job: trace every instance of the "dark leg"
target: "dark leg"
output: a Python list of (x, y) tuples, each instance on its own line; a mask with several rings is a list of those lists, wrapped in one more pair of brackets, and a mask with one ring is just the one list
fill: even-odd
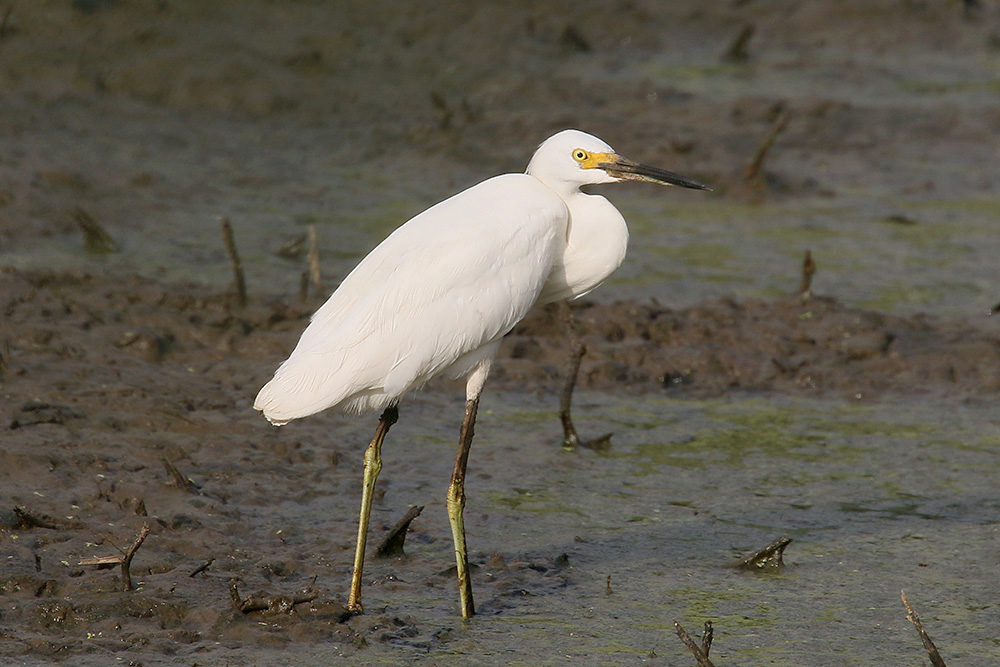
[(381, 468), (381, 447), (384, 439), (390, 428), (398, 419), (398, 411), (396, 406), (390, 406), (382, 413), (374, 436), (365, 453), (364, 464), (363, 490), (357, 543), (352, 580), (347, 608), (351, 612), (357, 614), (364, 613), (361, 601), (361, 583), (368, 528), (372, 504), (374, 487)]
[(464, 486), (469, 453), (474, 434), (474, 430), (479, 398), (467, 400), (464, 418), (461, 429), (459, 448), (447, 497), (447, 505), (454, 541), (462, 618), (469, 618), (475, 614), (473, 596), (469, 574), (463, 513), (465, 505), (465, 497)]

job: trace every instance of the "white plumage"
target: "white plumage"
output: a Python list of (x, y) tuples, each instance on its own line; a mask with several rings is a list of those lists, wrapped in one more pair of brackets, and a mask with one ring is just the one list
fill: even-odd
[[(599, 285), (622, 263), (629, 235), (623, 217), (605, 197), (581, 193), (580, 186), (634, 179), (707, 190), (702, 184), (666, 171), (640, 165), (620, 157), (602, 140), (579, 131), (566, 129), (545, 141), (536, 151), (525, 173), (493, 177), (432, 207), (403, 224), (365, 257), (313, 317), (294, 350), (256, 397), (254, 407), (276, 426), (335, 406), (349, 413), (393, 409), (402, 396), (437, 375), (467, 376), (467, 401), (476, 403), (502, 338), (525, 316), (533, 305), (581, 296)], [(365, 540), (361, 535), (354, 578), (359, 582)], [(471, 590), (463, 595), (463, 614), (471, 615)], [(469, 430), (466, 457), (476, 405), (465, 417)], [(352, 605), (360, 610), (360, 592), (352, 588)], [(363, 502), (362, 526), (368, 525)], [(395, 421), (395, 412), (384, 430)], [(366, 494), (369, 476), (366, 463)], [(464, 526), (461, 549), (464, 555)]]
[(604, 197), (580, 193), (579, 185), (621, 180), (598, 168), (584, 168), (571, 154), (576, 148), (592, 155), (613, 155), (610, 145), (582, 132), (567, 129), (541, 144), (525, 174), (510, 174), (491, 178), (426, 210), (400, 227), (364, 258), (313, 317), (292, 354), (259, 393), (254, 405), (276, 426), (335, 406), (352, 413), (381, 410), (438, 374), (464, 377), (485, 355), (493, 358), (498, 341), (536, 304), (577, 297), (596, 287), (622, 263), (629, 235), (623, 217)]
[(525, 316), (538, 297), (568, 224), (566, 205), (537, 179), (524, 175), (506, 175), (490, 179), (419, 214), (389, 236), (358, 265), (314, 316), (293, 352), (258, 395), (255, 407), (276, 425), (338, 405), (350, 413), (383, 409), (409, 390), (444, 372), (463, 377), (469, 370), (470, 354), (497, 341)]

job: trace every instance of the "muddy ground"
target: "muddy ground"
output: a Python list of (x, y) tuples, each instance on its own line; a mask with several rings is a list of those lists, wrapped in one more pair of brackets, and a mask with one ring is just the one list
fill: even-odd
[[(288, 235), (277, 221), (325, 224), (332, 209), (340, 222), (322, 249), (328, 285), (409, 213), (493, 172), (522, 169), (528, 147), (556, 129), (576, 125), (709, 183), (730, 209), (816, 201), (848, 203), (893, 229), (919, 228), (932, 213), (900, 214), (899, 201), (967, 198), (988, 218), (997, 208), (999, 9), (995, 3), (703, 3), (693, 10), (640, 2), (486, 6), (447, 2), (403, 11), (393, 3), (48, 1), (0, 3), (0, 265), (0, 491), (0, 658), (19, 664), (278, 664), (280, 654), (324, 665), (340, 654), (360, 662), (467, 664), (451, 650), (465, 630), (454, 617), (446, 524), (418, 518), (409, 540), (420, 556), (374, 570), (367, 615), (348, 619), (341, 605), (349, 576), (361, 451), (374, 420), (325, 415), (277, 431), (250, 409), (253, 395), (295, 343), (319, 297), (298, 298), (300, 264), (273, 256)], [(690, 401), (753, 397), (872, 404), (990, 406), (1000, 391), (1000, 334), (990, 310), (999, 305), (995, 263), (962, 259), (914, 268), (902, 262), (852, 270), (821, 256), (812, 292), (798, 294), (800, 247), (761, 296), (731, 295), (692, 270), (673, 281), (697, 297), (607, 285), (573, 306), (587, 353), (580, 373), (585, 430), (629, 432), (621, 418), (611, 427), (586, 417), (587, 405), (652, 397)], [(552, 418), (528, 431), (526, 446), (552, 449), (556, 475), (578, 465), (598, 476), (603, 460), (594, 452), (561, 452), (556, 412), (567, 357), (563, 313), (552, 307), (535, 311), (508, 336), (488, 386), (501, 407), (531, 401)], [(534, 606), (576, 599), (580, 580), (558, 543), (521, 549), (515, 537), (474, 552), (476, 590), (484, 618), (512, 619)], [(460, 384), (438, 380), (403, 407), (397, 439), (447, 450), (461, 410)], [(450, 457), (437, 453), (433, 463), (393, 461), (374, 521), (381, 533), (427, 488), (442, 499)], [(959, 271), (962, 292), (873, 310), (860, 296), (879, 279), (937, 283)], [(249, 305), (239, 307), (213, 217), (232, 213), (251, 284)], [(119, 568), (80, 563), (127, 549), (145, 524), (151, 531), (131, 563), (134, 591), (123, 592)], [(111, 253), (87, 251), (79, 227), (81, 209), (117, 239)], [(783, 113), (790, 119), (758, 176), (747, 181), (744, 169)], [(484, 453), (476, 480), (515, 489), (498, 455)], [(990, 224), (948, 245), (990, 255)], [(271, 598), (274, 607), (244, 614), (231, 599), (234, 580), (239, 594)], [(618, 654), (609, 648), (596, 665), (656, 661), (655, 652)], [(725, 53), (746, 25), (755, 27), (746, 55)], [(754, 77), (783, 76), (780, 93), (754, 91)], [(739, 83), (735, 91), (712, 88), (717, 75)], [(849, 104), (837, 93), (843, 86), (858, 92)], [(521, 664), (559, 660), (538, 654)], [(955, 311), (956, 298), (979, 305)], [(814, 87), (818, 69), (830, 88)], [(429, 621), (413, 609), (436, 608)]]

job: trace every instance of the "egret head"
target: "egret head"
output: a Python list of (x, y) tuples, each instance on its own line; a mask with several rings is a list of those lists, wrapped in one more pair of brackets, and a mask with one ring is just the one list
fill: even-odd
[(577, 130), (564, 130), (554, 135), (541, 144), (530, 161), (526, 172), (556, 190), (575, 189), (582, 185), (619, 182), (625, 180), (637, 180), (696, 189), (711, 190), (708, 186), (694, 180), (669, 171), (640, 164), (619, 156), (609, 145), (596, 137)]

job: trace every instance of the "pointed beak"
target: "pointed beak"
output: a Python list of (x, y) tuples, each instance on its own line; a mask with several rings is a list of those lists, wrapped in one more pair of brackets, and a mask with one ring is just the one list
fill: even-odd
[(662, 169), (645, 165), (631, 161), (615, 154), (608, 153), (601, 156), (607, 159), (600, 161), (596, 166), (616, 178), (623, 180), (634, 180), (643, 181), (665, 185), (670, 185), (693, 189), (711, 191), (710, 187), (696, 180)]

